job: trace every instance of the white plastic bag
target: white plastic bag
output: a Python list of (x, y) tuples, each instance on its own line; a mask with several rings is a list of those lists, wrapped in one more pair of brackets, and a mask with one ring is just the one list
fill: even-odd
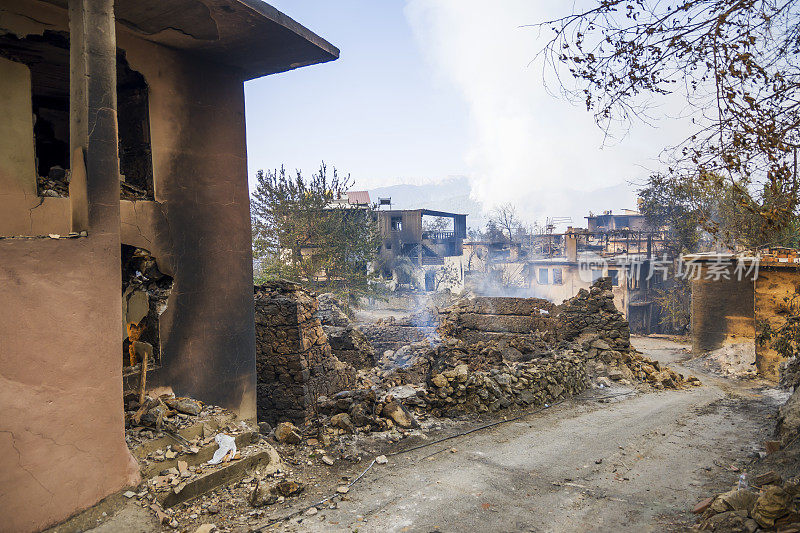
[(215, 441), (219, 446), (218, 450), (216, 450), (212, 458), (207, 464), (219, 464), (228, 453), (231, 452), (231, 459), (237, 452), (237, 450), (234, 437), (221, 433), (215, 436)]

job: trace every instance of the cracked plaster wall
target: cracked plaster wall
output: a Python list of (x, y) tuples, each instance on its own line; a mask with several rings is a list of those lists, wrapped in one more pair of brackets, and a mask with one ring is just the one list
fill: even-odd
[[(5, 517), (3, 527), (15, 531), (37, 530), (62, 519), (137, 480), (138, 471), (124, 443), (120, 341), (121, 307), (119, 249), (120, 241), (150, 250), (158, 259), (161, 270), (175, 277), (175, 286), (162, 320), (162, 366), (147, 383), (237, 410), (242, 418), (255, 419), (255, 346), (252, 295), (252, 267), (246, 161), (243, 84), (233, 73), (137, 38), (117, 24), (117, 46), (125, 50), (132, 67), (144, 75), (150, 87), (151, 132), (156, 202), (121, 202), (119, 228), (78, 239), (0, 239), (0, 405), (4, 414), (0, 421), (0, 511)], [(69, 199), (26, 197), (25, 214), (7, 215), (20, 197), (0, 196), (0, 235), (67, 233), (69, 229)], [(0, 32), (14, 25), (24, 34), (47, 29), (67, 29), (66, 12), (36, 2), (22, 3), (0, 0)], [(17, 179), (26, 172), (17, 168), (10, 176)], [(9, 190), (0, 179), (0, 195)], [(34, 170), (30, 163), (30, 179), (33, 184)]]

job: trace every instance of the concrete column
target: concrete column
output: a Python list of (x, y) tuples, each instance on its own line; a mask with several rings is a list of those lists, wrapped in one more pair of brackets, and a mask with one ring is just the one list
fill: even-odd
[[(85, 155), (86, 179), (86, 197), (88, 216), (88, 230), (93, 233), (112, 233), (119, 238), (120, 212), (116, 85), (116, 42), (113, 0), (69, 0), (70, 34), (70, 146), (72, 155), (82, 148)], [(118, 244), (115, 257), (119, 256)]]

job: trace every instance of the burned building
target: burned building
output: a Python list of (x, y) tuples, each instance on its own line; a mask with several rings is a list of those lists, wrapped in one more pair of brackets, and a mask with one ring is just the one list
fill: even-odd
[[(458, 269), (457, 277), (463, 281), (463, 269), (460, 265), (463, 251), (463, 242), (467, 236), (466, 215), (425, 209), (414, 210), (387, 210), (377, 211), (380, 235), (382, 241), (380, 253), (382, 262), (386, 266), (385, 277), (392, 276), (389, 267), (398, 257), (406, 257), (417, 267), (422, 269), (424, 277), (423, 283), (426, 291), (436, 290), (437, 281), (436, 276), (437, 268), (446, 266), (448, 258), (452, 258), (451, 268)], [(430, 219), (449, 220), (449, 224), (431, 229), (426, 227), (425, 221)]]
[(137, 365), (148, 370), (147, 387), (171, 391), (234, 410), (245, 421), (256, 418), (255, 344), (243, 81), (337, 58), (338, 49), (260, 0), (14, 0), (0, 0), (0, 132), (0, 404), (4, 413), (0, 427), (0, 483), (8, 489), (0, 497), (6, 530), (37, 531), (138, 480), (137, 469), (123, 437), (123, 387), (137, 386)]
[(777, 331), (796, 310), (796, 301), (800, 292), (800, 259), (796, 250), (770, 249), (757, 254), (709, 253), (687, 255), (682, 258), (684, 271), (691, 282), (692, 348), (698, 354), (730, 346), (746, 347), (760, 376), (778, 382), (780, 366), (784, 359), (767, 339), (759, 340), (766, 330)]

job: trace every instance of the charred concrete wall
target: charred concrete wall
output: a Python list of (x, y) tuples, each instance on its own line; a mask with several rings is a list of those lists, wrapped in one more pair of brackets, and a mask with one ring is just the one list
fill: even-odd
[[(762, 331), (767, 324), (772, 331), (776, 331), (786, 322), (786, 318), (792, 310), (791, 302), (800, 294), (800, 273), (794, 268), (779, 269), (762, 267), (755, 282), (754, 307), (754, 316), (756, 333)], [(759, 373), (766, 378), (775, 381), (779, 379), (779, 368), (784, 359), (774, 350), (769, 342), (756, 342), (756, 364)]]
[(150, 126), (155, 202), (131, 202), (131, 212), (137, 217), (126, 225), (134, 242), (126, 242), (149, 250), (155, 255), (153, 247), (160, 248), (159, 267), (166, 273), (174, 273), (174, 283), (167, 307), (161, 319), (161, 368), (153, 374), (153, 384), (171, 388), (179, 396), (190, 395), (201, 400), (235, 410), (242, 418), (254, 420), (256, 413), (253, 313), (251, 296), (252, 265), (246, 159), (243, 86), (237, 74), (222, 67), (209, 64), (120, 32), (119, 45), (124, 48), (130, 65), (144, 76), (149, 88)]
[(351, 388), (355, 382), (355, 369), (350, 365), (341, 362), (333, 355), (320, 321), (315, 315), (317, 308), (316, 298), (295, 283), (276, 281), (255, 287), (256, 357), (256, 364), (258, 379), (258, 420), (273, 423), (289, 420), (297, 424), (304, 424), (313, 414), (318, 396), (329, 396), (339, 391)]

